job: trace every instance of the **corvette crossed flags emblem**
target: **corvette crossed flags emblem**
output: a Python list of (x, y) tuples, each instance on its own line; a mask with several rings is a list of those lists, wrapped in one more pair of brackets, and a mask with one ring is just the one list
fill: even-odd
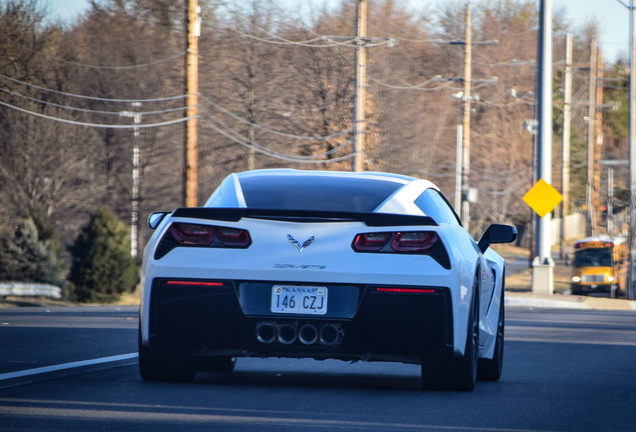
[(302, 247), (300, 244), (294, 237), (287, 233), (287, 237), (291, 244), (295, 246), (298, 250), (300, 252), (302, 252), (304, 248), (308, 247), (310, 245), (314, 242), (316, 237), (315, 235), (306, 240), (302, 245)]

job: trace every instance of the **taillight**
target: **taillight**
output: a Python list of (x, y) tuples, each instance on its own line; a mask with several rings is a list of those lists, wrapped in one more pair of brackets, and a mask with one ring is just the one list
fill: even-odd
[(353, 245), (354, 249), (358, 251), (378, 251), (382, 249), (387, 243), (393, 235), (392, 233), (367, 233), (365, 234), (358, 234), (355, 239)]
[(432, 248), (439, 238), (435, 232), (422, 231), (424, 232), (417, 231), (415, 232), (385, 232), (357, 234), (352, 245), (357, 252), (375, 252), (383, 250), (389, 243), (391, 248), (385, 251), (391, 251), (407, 253), (421, 253), (426, 252)]
[(224, 227), (216, 227), (215, 231), (219, 239), (225, 246), (232, 247), (246, 247), (250, 245), (251, 239), (247, 231), (239, 229), (228, 228)]
[(174, 222), (169, 228), (167, 233), (162, 238), (157, 246), (154, 257), (156, 259), (160, 259), (174, 249), (182, 246), (187, 247), (228, 248), (248, 248), (251, 244), (251, 238), (249, 232), (246, 230), (224, 227), (180, 222)]
[(401, 233), (402, 232), (396, 234), (391, 243), (391, 248), (396, 251), (401, 252), (425, 252), (431, 249), (438, 239), (437, 233), (431, 232), (409, 232)]
[(407, 231), (403, 232), (386, 232), (360, 233), (355, 236), (351, 246), (354, 251), (360, 253), (404, 254), (417, 255), (427, 255), (436, 261), (443, 267), (447, 269), (451, 268), (450, 259), (445, 247), (438, 234), (433, 231)]
[(170, 232), (179, 244), (205, 246), (210, 245), (215, 239), (211, 226), (185, 223), (173, 223), (169, 229)]

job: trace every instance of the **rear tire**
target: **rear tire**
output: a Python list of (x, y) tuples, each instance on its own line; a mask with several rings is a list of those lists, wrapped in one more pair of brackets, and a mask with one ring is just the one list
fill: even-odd
[(503, 366), (504, 348), (505, 313), (504, 298), (504, 290), (502, 286), (502, 291), (500, 308), (497, 331), (495, 346), (492, 359), (479, 359), (478, 366), (478, 380), (489, 381), (498, 381), (501, 376)]
[(142, 344), (141, 337), (141, 333), (139, 332), (138, 340), (139, 364), (139, 371), (142, 378), (147, 381), (187, 382), (193, 381), (196, 372), (190, 363), (188, 356), (179, 352), (146, 347)]
[(469, 317), (469, 321), (468, 331), (464, 356), (446, 358), (438, 356), (434, 356), (423, 359), (421, 367), (421, 375), (423, 388), (431, 390), (442, 390), (471, 391), (474, 389), (477, 377), (479, 337), (479, 294), (478, 285), (476, 279), (473, 289), (473, 295)]

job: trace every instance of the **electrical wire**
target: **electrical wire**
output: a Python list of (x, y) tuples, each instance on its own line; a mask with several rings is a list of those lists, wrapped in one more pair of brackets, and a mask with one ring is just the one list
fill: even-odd
[[(63, 105), (31, 97), (0, 88), (1, 92), (7, 93), (32, 102), (67, 110), (92, 114), (106, 115), (121, 116), (121, 111), (108, 111), (87, 109)], [(166, 114), (186, 110), (188, 106), (184, 106), (175, 108), (163, 110), (147, 111), (135, 111), (135, 113), (144, 116), (151, 115)]]
[[(230, 132), (227, 136), (231, 135), (245, 144), (250, 146), (250, 148), (258, 149), (269, 154), (283, 156), (288, 158), (292, 158), (297, 161), (310, 160), (316, 159), (322, 157), (328, 156), (351, 144), (353, 140), (349, 139), (339, 146), (327, 152), (321, 154), (308, 156), (299, 156), (286, 154), (274, 151), (247, 138), (231, 127), (203, 109), (204, 114), (224, 129)], [(220, 132), (221, 130), (215, 127), (216, 130)]]
[(195, 116), (186, 117), (162, 122), (148, 123), (137, 123), (133, 125), (109, 124), (105, 124), (82, 122), (58, 118), (35, 112), (28, 110), (0, 101), (0, 105), (1, 105), (14, 110), (41, 118), (68, 124), (79, 126), (83, 126), (101, 128), (126, 129), (145, 128), (158, 127), (172, 125), (190, 120), (191, 118), (195, 118)]
[(275, 135), (294, 139), (305, 140), (326, 140), (336, 138), (344, 134), (352, 131), (352, 127), (328, 136), (316, 137), (311, 137), (289, 134), (277, 131), (261, 126), (242, 118), (217, 104), (207, 97), (199, 94), (199, 97), (208, 104), (228, 115), (236, 120), (248, 125)]
[(354, 153), (340, 157), (331, 159), (313, 160), (306, 160), (284, 155), (284, 154), (269, 151), (258, 146), (253, 145), (232, 136), (216, 126), (212, 124), (205, 119), (200, 119), (201, 122), (232, 141), (242, 146), (253, 150), (264, 155), (277, 159), (289, 162), (310, 164), (329, 163), (337, 162), (347, 160), (352, 158), (356, 155)]
[(188, 97), (186, 95), (182, 95), (159, 98), (151, 99), (119, 99), (103, 98), (90, 96), (78, 95), (51, 89), (25, 82), (0, 74), (0, 78), (2, 78), (15, 83), (40, 90), (65, 96), (88, 100), (109, 102), (126, 103), (145, 103), (171, 101)]

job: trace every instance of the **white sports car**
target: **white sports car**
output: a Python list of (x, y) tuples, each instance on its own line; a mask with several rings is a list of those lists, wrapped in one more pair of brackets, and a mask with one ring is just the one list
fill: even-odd
[(492, 224), (477, 243), (472, 239), (439, 189), (428, 181), (394, 174), (281, 170), (252, 171), (229, 175), (202, 207), (155, 213), (148, 218), (155, 231), (144, 252), (139, 337), (139, 364), (141, 376), (147, 380), (192, 381), (197, 370), (232, 371), (236, 357), (279, 357), (420, 363), (424, 388), (471, 390), (477, 379), (498, 380), (502, 370), (504, 335), (504, 260), (488, 247), (493, 243), (511, 242), (517, 237), (514, 226)]

